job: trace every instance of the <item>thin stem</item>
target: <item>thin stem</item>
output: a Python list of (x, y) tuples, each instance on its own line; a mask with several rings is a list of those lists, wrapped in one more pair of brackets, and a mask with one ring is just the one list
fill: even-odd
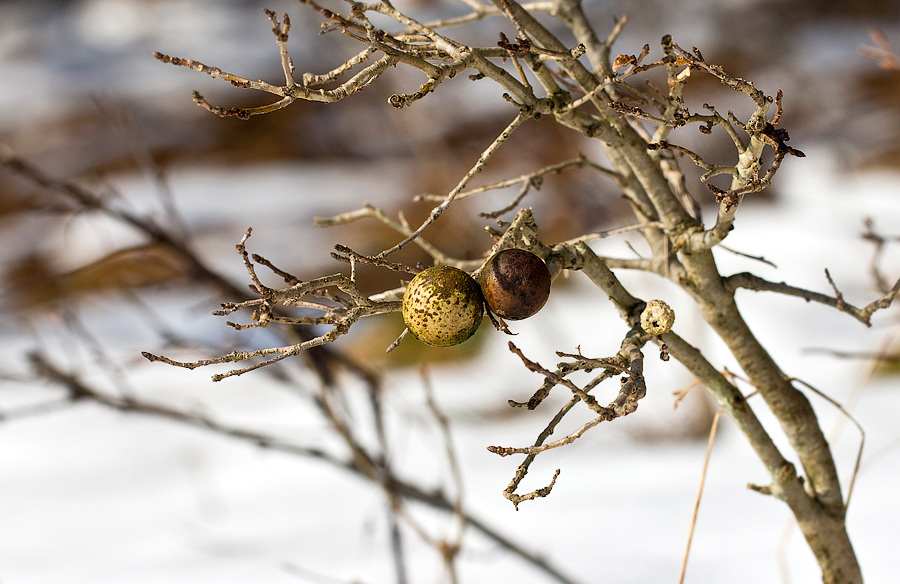
[(678, 582), (683, 584), (697, 518), (701, 501), (707, 473), (711, 451), (714, 442), (719, 420), (724, 410), (718, 410), (714, 416), (709, 433), (708, 443), (705, 454), (701, 476), (693, 509), (685, 551)]
[(520, 111), (515, 118), (501, 133), (482, 154), (476, 163), (456, 186), (448, 194), (444, 201), (432, 210), (426, 220), (406, 238), (394, 246), (377, 254), (376, 258), (381, 259), (401, 249), (417, 238), (445, 211), (474, 176), (482, 171), (487, 162), (497, 150), (511, 135), (515, 130), (532, 116)]

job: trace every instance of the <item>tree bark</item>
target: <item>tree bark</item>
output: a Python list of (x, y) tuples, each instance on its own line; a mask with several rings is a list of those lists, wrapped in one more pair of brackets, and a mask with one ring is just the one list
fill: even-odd
[(862, 582), (861, 570), (845, 526), (845, 507), (834, 459), (811, 404), (803, 392), (795, 388), (755, 336), (738, 310), (733, 293), (726, 290), (723, 280), (716, 268), (709, 251), (698, 254), (684, 254), (685, 267), (704, 318), (725, 343), (750, 381), (774, 414), (800, 460), (806, 480), (798, 476), (795, 466), (786, 461), (777, 468), (768, 467), (772, 481), (768, 491), (788, 505), (819, 564), (826, 584), (856, 584)]

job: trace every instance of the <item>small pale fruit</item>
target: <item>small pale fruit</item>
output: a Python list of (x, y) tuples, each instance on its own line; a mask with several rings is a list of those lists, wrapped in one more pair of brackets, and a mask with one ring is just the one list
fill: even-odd
[(510, 320), (521, 320), (536, 314), (545, 304), (550, 294), (551, 278), (549, 270), (541, 258), (531, 252), (519, 249), (507, 249), (497, 253), (487, 261), (481, 273), (480, 280), (483, 296), (491, 311), (501, 317)]
[(456, 345), (470, 338), (477, 331), (483, 316), (483, 300), (479, 286), (469, 274), (459, 269), (448, 266), (435, 266), (426, 269), (415, 276), (408, 286), (404, 294), (402, 304), (402, 312), (405, 325), (416, 338), (429, 345), (440, 347)]
[(674, 310), (669, 307), (663, 300), (650, 300), (647, 304), (641, 315), (641, 326), (644, 331), (653, 335), (660, 335), (669, 332), (674, 324), (675, 316)]

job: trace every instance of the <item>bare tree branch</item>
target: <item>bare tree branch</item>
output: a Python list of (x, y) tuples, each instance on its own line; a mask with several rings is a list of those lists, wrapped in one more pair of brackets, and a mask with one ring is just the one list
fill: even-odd
[[(557, 0), (523, 5), (515, 0), (462, 0), (471, 13), (423, 24), (385, 0), (375, 4), (351, 3), (348, 15), (340, 15), (309, 0), (302, 1), (326, 19), (323, 30), (336, 30), (365, 46), (344, 64), (322, 75), (304, 74), (297, 85), (285, 44), (291, 23), (269, 12), (285, 75), (284, 87), (252, 81), (195, 62), (159, 55), (159, 59), (279, 97), (274, 104), (248, 109), (212, 107), (199, 97), (197, 102), (218, 114), (245, 117), (283, 107), (297, 99), (333, 102), (361, 89), (394, 65), (408, 65), (426, 76), (416, 91), (391, 96), (390, 105), (402, 108), (432, 95), (444, 81), (471, 68), (471, 80), (490, 79), (506, 92), (503, 97), (516, 108), (516, 116), (447, 195), (420, 197), (438, 203), (418, 228), (371, 206), (316, 223), (325, 226), (373, 217), (403, 236), (403, 241), (376, 254), (360, 253), (343, 246), (334, 257), (351, 265), (350, 277), (338, 274), (302, 282), (243, 249), (248, 234), (237, 247), (259, 298), (223, 306), (222, 314), (250, 308), (254, 327), (273, 323), (323, 323), (333, 327), (328, 333), (301, 343), (186, 364), (191, 366), (265, 358), (263, 362), (230, 372), (238, 375), (319, 344), (333, 341), (360, 318), (396, 310), (401, 288), (364, 296), (355, 285), (355, 266), (362, 262), (402, 272), (406, 268), (385, 259), (413, 241), (441, 264), (456, 265), (478, 278), (484, 259), (460, 260), (438, 250), (424, 239), (425, 233), (453, 202), (492, 190), (516, 186), (520, 189), (509, 205), (483, 215), (491, 219), (515, 210), (545, 176), (580, 167), (593, 168), (620, 187), (636, 218), (628, 225), (554, 244), (541, 240), (530, 209), (520, 209), (511, 223), (487, 228), (495, 242), (484, 258), (512, 246), (529, 250), (545, 260), (553, 279), (567, 271), (583, 271), (616, 308), (629, 329), (616, 356), (605, 360), (561, 352), (568, 361), (551, 370), (529, 359), (511, 343), (510, 350), (545, 380), (527, 402), (509, 404), (536, 409), (558, 384), (574, 395), (550, 420), (531, 447), (490, 447), (496, 453), (526, 455), (503, 494), (515, 504), (549, 494), (560, 472), (546, 486), (521, 496), (515, 493), (535, 456), (549, 449), (569, 444), (600, 422), (633, 413), (648, 387), (643, 374), (643, 346), (651, 340), (659, 345), (661, 358), (675, 357), (693, 373), (745, 435), (771, 478), (771, 484), (756, 489), (783, 500), (791, 509), (828, 582), (861, 582), (861, 572), (844, 524), (846, 510), (834, 458), (807, 397), (756, 338), (738, 308), (734, 294), (739, 288), (774, 291), (829, 305), (869, 325), (873, 312), (888, 308), (900, 289), (900, 281), (862, 309), (849, 305), (827, 272), (834, 296), (771, 282), (748, 273), (722, 276), (712, 252), (731, 232), (743, 197), (769, 187), (788, 156), (802, 157), (804, 153), (788, 145), (781, 91), (772, 96), (706, 60), (699, 49), (684, 50), (667, 35), (661, 40), (662, 55), (654, 58), (648, 43), (635, 54), (612, 56), (611, 45), (622, 34), (623, 18), (602, 41), (586, 18), (580, 0)], [(625, 286), (614, 271), (623, 268), (649, 271), (676, 284), (695, 301), (706, 324), (729, 349), (790, 442), (791, 455), (783, 455), (737, 388), (696, 349), (667, 327), (650, 334), (641, 329), (641, 315), (647, 305)], [(601, 144), (609, 167), (589, 163), (583, 157), (468, 190), (468, 184), (519, 125), (536, 116), (551, 116), (557, 123)], [(698, 77), (710, 77), (751, 102), (750, 114), (720, 113), (713, 104), (703, 104), (704, 113), (691, 112), (683, 98), (686, 87)], [(731, 177), (727, 189), (706, 183), (719, 205), (714, 225), (706, 228), (680, 165), (685, 157), (704, 171), (702, 182), (721, 175)], [(490, 16), (502, 14), (517, 33), (512, 40), (498, 30), (496, 46), (484, 47), (462, 43), (443, 31)], [(702, 148), (679, 146), (675, 132), (690, 125), (709, 135), (718, 126), (726, 133), (738, 161), (723, 164)], [(625, 231), (640, 232), (650, 249), (629, 260), (599, 257), (585, 242)], [(580, 402), (590, 408), (595, 418), (561, 439), (548, 441), (561, 419)], [(615, 400), (605, 407), (590, 393), (600, 382), (621, 375), (624, 382)], [(254, 264), (268, 267), (289, 285), (280, 289), (265, 287), (255, 272)], [(318, 317), (274, 315), (274, 305), (292, 304), (323, 313)], [(665, 72), (666, 89), (632, 83), (650, 70)], [(356, 443), (351, 430), (336, 414), (328, 416), (352, 449)], [(588, 384), (575, 384), (568, 376), (575, 371), (601, 370)], [(371, 14), (396, 22), (403, 31), (391, 32), (376, 27)], [(574, 37), (575, 46), (568, 45), (549, 23), (554, 19)], [(361, 449), (356, 449), (362, 465), (370, 464)], [(547, 12), (548, 19), (537, 20), (537, 12)], [(797, 457), (803, 474), (789, 460)]]
[(724, 280), (731, 290), (744, 289), (758, 291), (770, 291), (801, 298), (808, 302), (812, 301), (833, 307), (842, 312), (849, 314), (867, 326), (871, 326), (871, 316), (879, 310), (887, 309), (900, 291), (900, 279), (887, 294), (863, 307), (858, 308), (845, 302), (827, 270), (825, 275), (835, 291), (834, 297), (781, 283), (772, 282), (747, 272), (739, 273), (728, 277)]

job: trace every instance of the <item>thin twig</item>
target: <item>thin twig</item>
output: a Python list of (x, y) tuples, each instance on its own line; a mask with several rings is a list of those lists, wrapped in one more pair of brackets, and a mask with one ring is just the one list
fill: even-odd
[(826, 276), (835, 293), (834, 297), (781, 283), (772, 282), (747, 272), (739, 273), (725, 278), (726, 284), (731, 291), (739, 288), (757, 291), (772, 291), (791, 296), (802, 298), (807, 301), (812, 301), (836, 308), (840, 311), (852, 316), (867, 326), (871, 326), (871, 317), (876, 312), (890, 307), (894, 298), (900, 293), (900, 279), (888, 293), (861, 308), (846, 303), (827, 270)]
[[(411, 236), (413, 231), (402, 217), (399, 221), (390, 218), (383, 210), (367, 204), (362, 208), (331, 217), (314, 217), (314, 226), (319, 227), (328, 227), (347, 224), (365, 218), (373, 218), (386, 225), (398, 233), (405, 236)], [(448, 265), (464, 269), (465, 263), (450, 257), (421, 236), (414, 239), (414, 243), (434, 259), (436, 264), (443, 265)], [(369, 256), (373, 261), (379, 258)]]
[(444, 212), (473, 177), (480, 172), (491, 157), (497, 150), (510, 136), (515, 130), (531, 117), (523, 112), (519, 112), (515, 118), (500, 134), (482, 154), (476, 163), (456, 186), (448, 194), (444, 201), (431, 211), (428, 218), (414, 231), (402, 241), (390, 248), (381, 252), (375, 257), (381, 259), (401, 249), (414, 240)]
[(725, 410), (718, 410), (714, 416), (709, 433), (709, 436), (702, 469), (700, 481), (692, 513), (685, 551), (678, 582), (683, 584), (684, 580), (694, 532), (708, 469), (711, 450), (714, 442), (719, 419)]
[(425, 365), (420, 368), (428, 408), (437, 423), (440, 430), (446, 458), (449, 465), (455, 493), (454, 502), (455, 514), (457, 518), (457, 527), (455, 536), (450, 541), (442, 540), (438, 542), (438, 550), (445, 564), (451, 584), (458, 584), (458, 576), (456, 566), (456, 561), (462, 548), (462, 543), (466, 525), (464, 509), (464, 487), (461, 469), (452, 437), (449, 420), (443, 412), (435, 399), (434, 393)]

